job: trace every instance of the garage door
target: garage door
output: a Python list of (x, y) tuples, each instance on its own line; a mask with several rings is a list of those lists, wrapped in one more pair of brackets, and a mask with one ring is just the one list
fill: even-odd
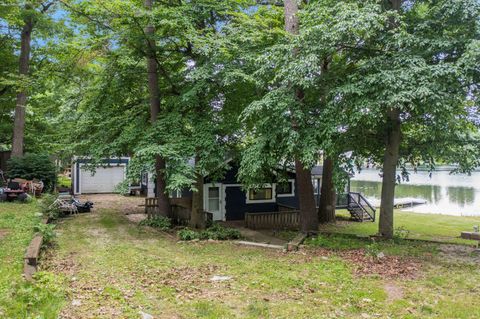
[(115, 186), (122, 182), (124, 179), (124, 174), (125, 166), (114, 166), (110, 167), (98, 167), (93, 176), (91, 171), (80, 169), (80, 189), (81, 193), (113, 193)]

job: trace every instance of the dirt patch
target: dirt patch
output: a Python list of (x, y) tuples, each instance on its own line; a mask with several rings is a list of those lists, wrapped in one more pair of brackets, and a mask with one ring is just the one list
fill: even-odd
[(403, 298), (403, 289), (397, 285), (393, 282), (387, 282), (384, 286), (385, 291), (387, 294), (387, 300), (388, 302), (392, 302)]
[(146, 219), (147, 219), (147, 215), (143, 213), (139, 214), (130, 214), (126, 215), (127, 219), (132, 222), (138, 224), (142, 221)]
[(352, 266), (355, 275), (360, 277), (373, 275), (377, 275), (385, 279), (414, 279), (418, 277), (421, 269), (421, 261), (411, 258), (385, 255), (379, 258), (367, 254), (364, 249), (358, 249), (342, 251), (334, 251), (323, 248), (317, 248), (315, 249), (308, 249), (306, 258), (308, 259), (314, 256), (320, 257), (326, 260), (333, 256), (338, 256), (346, 260), (348, 264)]
[(9, 230), (5, 229), (0, 229), (0, 240), (7, 236), (10, 232)]
[(474, 247), (461, 245), (443, 244), (438, 246), (439, 253), (439, 257), (443, 260), (448, 262), (459, 263), (457, 262), (465, 263), (476, 264), (480, 263), (480, 251)]
[(363, 249), (358, 249), (356, 250), (352, 250), (341, 252), (340, 256), (348, 261), (353, 266), (355, 274), (359, 276), (378, 275), (383, 278), (394, 279), (400, 278), (405, 279), (413, 279), (417, 277), (421, 267), (421, 263), (414, 259), (395, 256), (384, 256), (379, 258), (367, 255)]
[(78, 269), (79, 265), (75, 262), (75, 258), (76, 254), (72, 252), (63, 258), (61, 260), (54, 251), (49, 249), (45, 253), (42, 259), (43, 260), (40, 266), (42, 270), (43, 269), (55, 273), (60, 273), (70, 278), (75, 275)]
[(123, 196), (116, 194), (92, 194), (90, 195), (82, 195), (79, 197), (81, 201), (90, 201), (94, 203), (94, 211), (102, 209), (115, 210), (121, 213), (126, 214), (141, 214), (144, 212), (144, 208), (139, 205), (143, 205), (145, 201), (145, 197), (127, 196)]
[(288, 241), (284, 239), (275, 236), (274, 232), (270, 230), (256, 230), (250, 229), (245, 227), (244, 221), (228, 221), (226, 222), (222, 222), (222, 225), (232, 228), (236, 228), (240, 232), (242, 236), (245, 240), (260, 243), (270, 244), (277, 245), (284, 245), (288, 243)]

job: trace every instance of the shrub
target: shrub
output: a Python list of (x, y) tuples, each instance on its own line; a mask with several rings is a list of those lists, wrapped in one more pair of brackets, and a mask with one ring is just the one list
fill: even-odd
[(125, 179), (125, 180), (121, 182), (114, 187), (114, 192), (120, 194), (124, 196), (129, 195), (129, 183), (128, 179)]
[(41, 213), (42, 213), (43, 217), (48, 218), (52, 220), (59, 219), (57, 218), (61, 217), (62, 213), (58, 207), (52, 205), (56, 199), (56, 196), (51, 194), (44, 194), (38, 204)]
[(220, 240), (239, 239), (241, 236), (240, 232), (236, 229), (224, 227), (217, 223), (214, 223), (212, 226), (203, 231), (199, 234), (200, 239), (209, 239)]
[(179, 231), (178, 234), (179, 239), (184, 241), (188, 241), (196, 239), (199, 239), (199, 233), (188, 228), (186, 228)]
[(240, 232), (236, 229), (224, 227), (217, 223), (214, 223), (212, 226), (201, 232), (197, 232), (188, 228), (181, 230), (178, 234), (180, 240), (185, 240), (185, 241), (197, 239), (206, 240), (210, 239), (217, 240), (224, 240), (237, 239), (241, 238)]
[(161, 229), (163, 231), (169, 230), (172, 226), (171, 220), (167, 217), (161, 216), (155, 216), (155, 217), (141, 221), (140, 224), (142, 226), (148, 226)]
[(394, 239), (396, 242), (408, 239), (409, 235), (410, 235), (410, 231), (408, 230), (403, 226), (399, 227), (397, 227), (394, 231)]
[(40, 223), (35, 226), (34, 230), (39, 233), (42, 234), (43, 238), (43, 245), (48, 246), (52, 244), (56, 236), (55, 231), (54, 233), (55, 225), (53, 224), (46, 224)]
[(376, 242), (374, 242), (370, 244), (365, 246), (365, 254), (375, 258), (378, 258), (381, 253), (382, 253), (380, 245)]
[(49, 191), (53, 190), (57, 178), (55, 165), (46, 154), (27, 154), (21, 157), (12, 157), (7, 163), (7, 168), (6, 175), (10, 178), (20, 178), (30, 180), (37, 179), (43, 181), (45, 190)]
[(62, 175), (58, 175), (57, 178), (57, 183), (58, 187), (69, 188), (73, 187), (72, 186), (72, 181), (71, 179), (67, 177)]

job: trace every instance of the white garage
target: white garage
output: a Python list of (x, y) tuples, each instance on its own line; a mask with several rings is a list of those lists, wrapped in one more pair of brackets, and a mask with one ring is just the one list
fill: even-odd
[(75, 194), (102, 193), (113, 193), (116, 186), (124, 180), (126, 176), (126, 171), (129, 160), (129, 158), (122, 158), (118, 159), (108, 159), (104, 160), (101, 166), (96, 166), (94, 173), (88, 166), (88, 160), (77, 160), (72, 171), (74, 191)]

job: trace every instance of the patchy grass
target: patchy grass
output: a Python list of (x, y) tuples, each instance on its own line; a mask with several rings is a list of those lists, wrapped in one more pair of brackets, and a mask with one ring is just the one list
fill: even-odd
[[(84, 214), (58, 221), (56, 248), (49, 250), (34, 284), (24, 283), (21, 277), (24, 250), (33, 235), (33, 227), (38, 221), (34, 204), (1, 204), (0, 209), (0, 228), (2, 232), (0, 256), (0, 318), (140, 318), (140, 310), (158, 318), (480, 318), (479, 286), (480, 268), (467, 260), (443, 257), (439, 244), (402, 240), (373, 242), (369, 239), (341, 233), (321, 236), (307, 241), (308, 247), (297, 253), (284, 253), (276, 251), (238, 246), (230, 242), (178, 242), (174, 236), (146, 227), (140, 227), (128, 221), (118, 208), (110, 208), (108, 204), (91, 214)], [(379, 252), (384, 252), (387, 266), (394, 270), (408, 262), (413, 267), (407, 277), (386, 276), (381, 273), (383, 263), (372, 257)], [(232, 277), (225, 281), (211, 281), (214, 275)], [(367, 223), (335, 227), (345, 230), (349, 227), (364, 227)]]
[[(138, 318), (140, 310), (158, 318), (479, 318), (480, 305), (478, 285), (480, 274), (478, 267), (458, 262), (444, 261), (435, 253), (437, 245), (401, 241), (397, 244), (386, 242), (377, 248), (391, 255), (400, 263), (405, 255), (423, 264), (415, 279), (388, 278), (378, 274), (358, 275), (355, 271), (355, 259), (343, 257), (342, 252), (356, 247), (362, 252), (372, 242), (354, 236), (334, 235), (313, 241), (312, 247), (297, 253), (284, 253), (264, 249), (241, 247), (229, 242), (178, 242), (173, 236), (131, 223), (115, 209), (103, 208), (92, 214), (84, 214), (59, 222), (58, 248), (43, 267), (48, 271), (68, 278), (68, 299), (60, 315), (70, 318)], [(211, 280), (214, 275), (229, 276), (229, 280), (216, 282)]]
[(52, 274), (40, 273), (36, 275), (37, 280), (34, 284), (26, 283), (22, 277), (24, 257), (25, 251), (33, 236), (35, 226), (41, 221), (35, 214), (38, 210), (35, 203), (24, 204), (16, 203), (0, 203), (0, 229), (4, 235), (0, 237), (0, 318), (56, 318), (55, 313), (59, 311), (64, 299), (61, 287), (59, 283), (61, 276), (56, 276)]
[[(474, 225), (480, 225), (480, 217), (459, 217), (446, 215), (410, 213), (397, 210), (395, 212), (395, 229), (403, 229), (408, 231), (408, 239), (414, 239), (472, 245), (476, 245), (476, 241), (466, 240), (460, 238), (461, 231), (472, 231)], [(378, 211), (377, 213), (377, 221), (373, 223), (371, 222), (358, 223), (341, 221), (335, 225), (327, 225), (321, 227), (321, 231), (333, 232), (347, 234), (362, 235), (366, 236), (378, 233)], [(347, 219), (351, 216), (345, 211), (341, 211), (336, 213), (340, 218)]]

